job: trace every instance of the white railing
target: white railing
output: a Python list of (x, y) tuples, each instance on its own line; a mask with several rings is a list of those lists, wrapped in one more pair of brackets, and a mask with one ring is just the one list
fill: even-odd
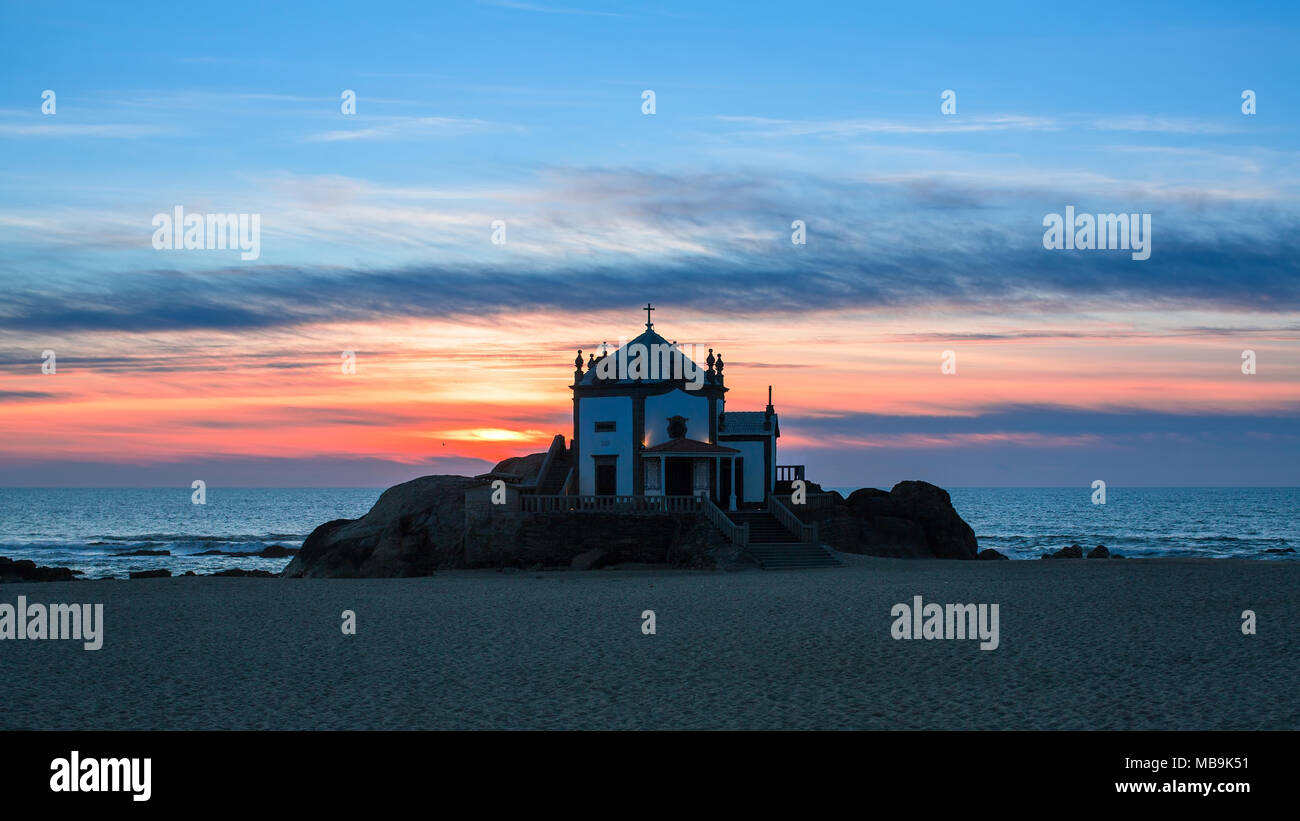
[(776, 477), (776, 481), (785, 481), (802, 480), (805, 476), (805, 465), (778, 465), (775, 467)]
[(829, 492), (807, 493), (803, 503), (799, 505), (794, 505), (792, 494), (772, 494), (779, 502), (792, 510), (797, 507), (802, 509), (813, 510), (833, 505), (837, 494)]
[(528, 513), (557, 512), (697, 512), (701, 509), (700, 497), (690, 496), (579, 495), (557, 495), (521, 494), (521, 511)]
[(798, 534), (801, 544), (819, 544), (817, 524), (804, 524), (775, 494), (768, 494), (767, 499), (769, 510), (782, 525), (791, 531)]
[(731, 543), (741, 549), (747, 549), (749, 542), (749, 523), (736, 525), (724, 511), (706, 497), (699, 497), (703, 500), (702, 511), (711, 524), (718, 528)]

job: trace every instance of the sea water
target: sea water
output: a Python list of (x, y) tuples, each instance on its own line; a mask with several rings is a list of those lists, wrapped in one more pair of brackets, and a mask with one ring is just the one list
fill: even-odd
[[(328, 489), (208, 488), (205, 505), (192, 504), (190, 487), (152, 489), (56, 489), (0, 488), (0, 556), (81, 570), (90, 578), (158, 568), (203, 574), (234, 567), (279, 572), (290, 560), (222, 555), (237, 552), (257, 552), (272, 544), (298, 548), (315, 527), (329, 520), (364, 516), (383, 490), (378, 488)], [(981, 548), (992, 547), (1015, 559), (1031, 559), (1074, 542), (1089, 550), (1100, 543), (1127, 556), (1237, 557), (1286, 560), (1300, 558), (1300, 553), (1270, 553), (1266, 550), (1300, 550), (1300, 488), (1123, 488), (1109, 486), (1105, 505), (1093, 505), (1091, 488), (950, 488), (954, 508), (973, 527)], [(124, 556), (125, 551), (168, 550), (171, 556)], [(220, 555), (197, 555), (215, 549)]]

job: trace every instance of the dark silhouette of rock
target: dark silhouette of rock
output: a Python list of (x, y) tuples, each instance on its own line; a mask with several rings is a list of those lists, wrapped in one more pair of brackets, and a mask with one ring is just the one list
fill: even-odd
[(207, 575), (217, 577), (249, 577), (272, 578), (278, 575), (267, 571), (258, 569), (250, 570), (246, 570), (239, 568), (229, 568)]
[(165, 569), (156, 569), (140, 571), (133, 571), (129, 573), (129, 579), (163, 578), (172, 576), (170, 570)]
[(1110, 557), (1110, 553), (1107, 547), (1103, 545), (1098, 545), (1087, 553), (1087, 559), (1104, 559)]
[(886, 557), (921, 558), (975, 559), (979, 552), (975, 533), (953, 508), (949, 494), (939, 487), (920, 481), (905, 481), (895, 485), (891, 491), (869, 488), (856, 490), (845, 499), (836, 494), (831, 497), (831, 503), (817, 507), (790, 506), (802, 521), (818, 524), (820, 541), (838, 551)]
[(1045, 553), (1040, 557), (1044, 559), (1072, 559), (1083, 558), (1083, 552), (1081, 547), (1077, 544), (1072, 544), (1053, 553)]
[(987, 548), (978, 553), (977, 558), (981, 560), (1009, 560), (1009, 558), (995, 549), (991, 548)]
[(604, 565), (604, 560), (606, 555), (605, 551), (597, 548), (579, 554), (572, 559), (571, 568), (578, 570), (588, 570), (595, 569)]
[(1289, 547), (1285, 548), (1268, 548), (1263, 551), (1266, 553), (1279, 554), (1294, 553), (1296, 552), (1294, 548)]
[(577, 556), (597, 550), (604, 553), (591, 567), (621, 563), (650, 563), (692, 568), (713, 568), (712, 551), (725, 547), (725, 539), (702, 516), (689, 513), (604, 513), (559, 511), (522, 514), (516, 501), (497, 510), (484, 503), (468, 533), (465, 498), (467, 490), (487, 488), (483, 481), (461, 476), (428, 476), (388, 489), (362, 519), (329, 521), (315, 529), (281, 575), (288, 577), (397, 577), (430, 575), (438, 568), (483, 567), (570, 568)]
[(284, 558), (293, 556), (298, 552), (298, 548), (289, 548), (278, 544), (274, 544), (264, 548), (260, 551), (224, 551), (216, 549), (212, 549), (193, 554), (199, 556), (257, 557), (264, 558)]
[(287, 558), (295, 555), (299, 551), (294, 548), (290, 548), (276, 544), (268, 546), (258, 553), (256, 555), (262, 558)]
[(0, 557), (0, 582), (37, 582), (60, 581), (73, 581), (83, 572), (64, 567), (37, 566), (32, 560), (21, 560), (15, 561), (7, 557)]
[(482, 483), (468, 477), (443, 475), (424, 477), (388, 488), (366, 515), (356, 520), (334, 520), (315, 528), (283, 573), (287, 577), (404, 577), (429, 575), (439, 566), (459, 566), (463, 564), (464, 492)]
[(114, 555), (121, 556), (142, 556), (163, 557), (172, 556), (170, 550), (162, 549), (136, 549), (134, 550), (119, 552)]
[(491, 474), (506, 474), (518, 476), (520, 484), (535, 481), (545, 460), (546, 452), (540, 452), (517, 457), (511, 457), (501, 461), (492, 469)]

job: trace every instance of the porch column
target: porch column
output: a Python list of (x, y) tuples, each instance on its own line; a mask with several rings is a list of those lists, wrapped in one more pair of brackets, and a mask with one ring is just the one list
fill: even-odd
[(666, 478), (666, 466), (665, 468), (666, 456), (661, 455), (659, 459), (659, 469), (660, 479), (659, 488), (661, 495), (667, 497)]
[(737, 508), (736, 487), (735, 458), (733, 455), (730, 461), (731, 465), (731, 481), (730, 510), (736, 510)]

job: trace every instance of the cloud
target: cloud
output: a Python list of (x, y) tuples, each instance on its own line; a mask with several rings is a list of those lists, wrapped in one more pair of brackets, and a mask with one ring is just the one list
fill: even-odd
[(536, 3), (520, 2), (516, 0), (480, 0), (481, 4), (500, 8), (546, 14), (586, 16), (609, 17), (622, 17), (627, 16), (619, 13), (563, 7), (548, 6)]
[(353, 129), (336, 129), (308, 136), (304, 139), (308, 141), (333, 142), (344, 141), (411, 139), (440, 136), (459, 136), (489, 129), (502, 129), (508, 127), (473, 118), (453, 117), (408, 117), (367, 118), (360, 122), (372, 122), (377, 124)]
[(160, 136), (174, 136), (182, 133), (174, 127), (137, 124), (97, 124), (66, 122), (59, 122), (25, 123), (0, 123), (0, 137), (53, 137), (57, 138), (80, 137), (122, 139), (131, 139)]
[[(409, 242), (409, 256), (439, 260), (387, 266), (266, 264), (211, 270), (137, 269), (87, 277), (14, 275), (0, 301), (0, 325), (19, 331), (245, 329), (407, 317), (461, 317), (536, 310), (570, 310), (575, 302), (612, 307), (647, 293), (664, 304), (740, 314), (797, 314), (830, 310), (931, 308), (973, 313), (1070, 312), (1104, 308), (1145, 311), (1191, 308), (1279, 315), (1300, 310), (1300, 221), (1274, 204), (1187, 208), (1177, 201), (939, 183), (853, 181), (729, 174), (680, 175), (622, 170), (553, 169), (532, 187), (444, 200), (435, 191), (414, 197), (334, 179), (302, 190), (335, 193), (270, 204), (262, 219), (264, 259), (286, 243), (317, 252), (324, 242), (346, 247), (354, 258)], [(1124, 251), (1045, 251), (1041, 218), (1068, 203), (1082, 212), (1152, 212), (1152, 258), (1136, 262)], [(488, 241), (492, 213), (510, 215), (509, 244), (499, 248)], [(214, 264), (204, 252), (154, 252), (169, 263)], [(789, 226), (795, 217), (807, 221), (807, 245), (792, 246)], [(93, 236), (90, 226), (63, 218), (66, 225)], [(67, 267), (63, 254), (50, 267)]]

